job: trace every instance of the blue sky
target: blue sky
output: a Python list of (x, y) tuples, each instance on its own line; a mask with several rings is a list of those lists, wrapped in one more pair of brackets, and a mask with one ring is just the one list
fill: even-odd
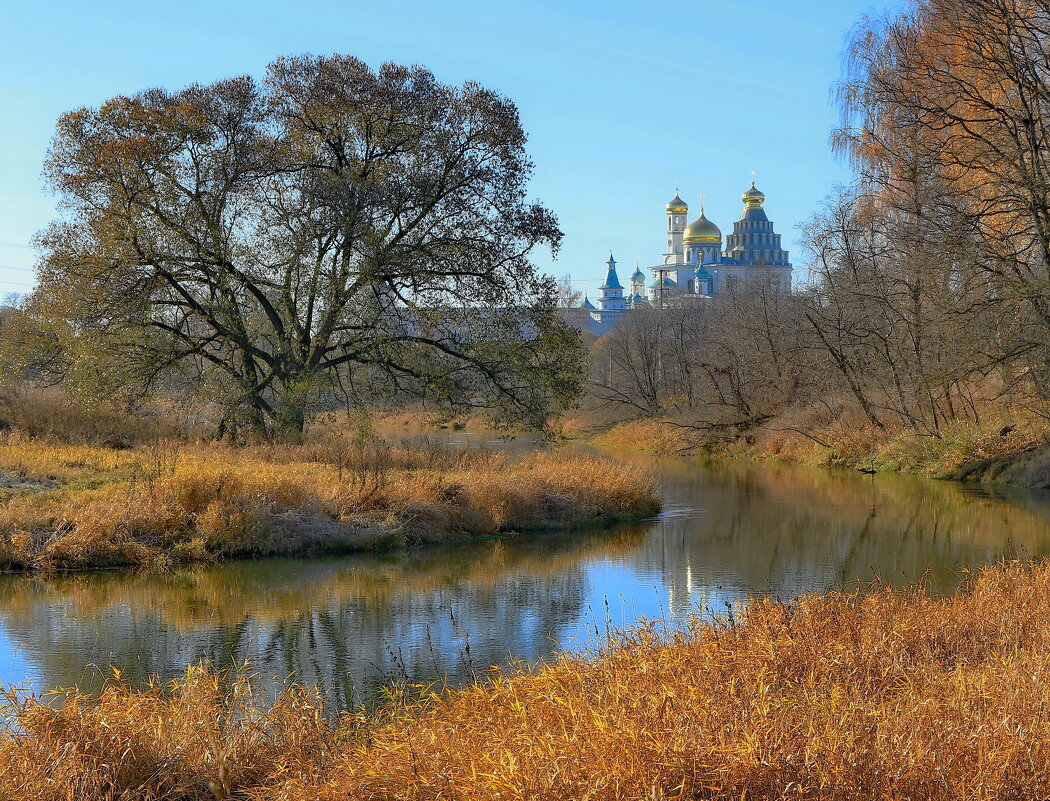
[(657, 263), (665, 245), (663, 207), (678, 180), (694, 217), (701, 189), (707, 194), (707, 214), (728, 233), (754, 169), (771, 218), (797, 257), (795, 226), (812, 212), (835, 183), (848, 180), (848, 170), (829, 153), (828, 134), (835, 121), (830, 88), (839, 75), (845, 34), (864, 13), (880, 13), (885, 4), (848, 0), (661, 3), (569, 1), (553, 2), (319, 2), (107, 2), (16, 3), (5, 10), (5, 46), (0, 52), (0, 105), (4, 110), (0, 143), (0, 294), (25, 291), (32, 285), (34, 252), (23, 245), (56, 214), (54, 200), (44, 192), (39, 173), (55, 120), (63, 111), (154, 86), (173, 88), (245, 73), (259, 76), (275, 56), (301, 52), (354, 54), (374, 66), (384, 61), (425, 64), (447, 83), (476, 80), (509, 96), (519, 105), (536, 169), (532, 193), (557, 213), (566, 238), (557, 260), (538, 252), (537, 265), (595, 294), (610, 248), (624, 267)]

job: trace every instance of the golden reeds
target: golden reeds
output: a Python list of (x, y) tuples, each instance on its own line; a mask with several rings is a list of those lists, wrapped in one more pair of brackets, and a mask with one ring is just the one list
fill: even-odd
[(596, 659), (568, 657), (550, 666), (421, 704), (411, 722), (382, 726), (344, 754), (321, 785), (289, 786), (284, 797), (455, 799), (637, 799), (654, 798), (785, 799), (1035, 799), (1050, 795), (1050, 565), (1032, 569), (1018, 565), (987, 571), (969, 591), (947, 600), (931, 599), (920, 587), (905, 591), (880, 590), (869, 596), (838, 594), (806, 597), (791, 607), (766, 601), (750, 604), (738, 625), (729, 627), (697, 622), (668, 643), (646, 628), (622, 637)]
[(338, 743), (314, 693), (293, 687), (269, 704), (254, 696), (252, 686), (244, 677), (229, 677), (194, 666), (179, 681), (133, 690), (122, 682), (119, 670), (99, 698), (89, 700), (75, 692), (56, 691), (44, 700), (10, 691), (0, 696), (0, 709), (18, 729), (7, 732), (0, 747), (0, 798), (50, 801), (120, 799), (232, 799), (237, 788), (274, 784), (295, 777), (305, 781), (326, 765), (332, 746)]
[(1034, 566), (1014, 564), (988, 569), (949, 599), (932, 598), (922, 588), (808, 596), (791, 605), (757, 601), (746, 606), (734, 626), (697, 620), (674, 636), (644, 628), (621, 635), (595, 656), (567, 655), (550, 664), (494, 677), (471, 688), (413, 698), (327, 729), (311, 695), (297, 688), (273, 705), (257, 701), (243, 682), (224, 694), (213, 675), (194, 668), (169, 697), (154, 687), (139, 693), (117, 682), (97, 702), (72, 694), (56, 709), (15, 693), (5, 707), (12, 727), (0, 739), (0, 796), (6, 799), (139, 798), (370, 799), (500, 799), (622, 801), (648, 799), (967, 799), (1045, 799), (1050, 793), (1050, 563)]
[(219, 557), (376, 548), (522, 531), (564, 529), (653, 514), (660, 508), (651, 477), (642, 471), (601, 458), (572, 456), (562, 452), (539, 453), (514, 462), (501, 453), (455, 449), (428, 444), (412, 446), (377, 443), (321, 443), (248, 447), (184, 446), (160, 443), (133, 451), (47, 444), (27, 439), (0, 446), (0, 472), (15, 472), (28, 481), (53, 482), (53, 490), (16, 493), (0, 507), (0, 569), (66, 568), (153, 563), (159, 560), (189, 561)]

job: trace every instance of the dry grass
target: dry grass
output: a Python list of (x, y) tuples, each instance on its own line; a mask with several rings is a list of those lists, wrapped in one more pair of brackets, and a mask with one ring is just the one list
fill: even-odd
[(803, 410), (783, 415), (769, 424), (754, 446), (744, 447), (744, 453), (786, 461), (835, 467), (870, 468), (948, 478), (973, 478), (1034, 486), (1050, 486), (1050, 470), (1045, 469), (1047, 458), (1033, 464), (1032, 453), (1045, 450), (1050, 434), (1049, 421), (1021, 409), (988, 408), (979, 422), (959, 420), (943, 425), (937, 433), (923, 432), (898, 425), (879, 430), (854, 411), (843, 409), (830, 420)]
[[(348, 718), (338, 730), (327, 730), (309, 695), (297, 690), (275, 706), (245, 703), (251, 694), (243, 686), (224, 701), (213, 678), (194, 670), (170, 700), (153, 688), (140, 695), (121, 685), (110, 689), (97, 704), (75, 696), (58, 710), (15, 696), (6, 708), (13, 727), (0, 743), (0, 798), (20, 799), (129, 798), (205, 799), (231, 793), (254, 799), (500, 799), (620, 801), (651, 799), (956, 799), (969, 801), (1046, 798), (1050, 792), (1050, 565), (1011, 565), (988, 569), (952, 599), (933, 599), (920, 588), (805, 597), (789, 607), (768, 601), (750, 603), (733, 626), (699, 621), (672, 638), (644, 629), (625, 634), (592, 659), (572, 655), (516, 675), (498, 675), (475, 687), (388, 706), (374, 718)], [(228, 710), (243, 705), (239, 719)]]
[(47, 491), (16, 491), (0, 508), (0, 567), (19, 569), (61, 569), (208, 559), (222, 557), (390, 547), (521, 531), (565, 529), (654, 514), (660, 508), (651, 476), (604, 459), (575, 457), (560, 452), (538, 453), (514, 462), (501, 453), (452, 449), (427, 443), (413, 447), (370, 442), (259, 446), (246, 448), (161, 444), (138, 450), (116, 450), (18, 440), (0, 447), (0, 473), (16, 471), (26, 482), (47, 481), (58, 487)]
[(1050, 792), (1050, 566), (1016, 567), (988, 571), (970, 591), (947, 601), (932, 599), (917, 588), (906, 592), (880, 591), (869, 597), (835, 594), (805, 598), (792, 608), (769, 602), (751, 604), (735, 628), (696, 624), (669, 644), (645, 630), (626, 636), (593, 662), (576, 658), (421, 705), (411, 722), (382, 726), (343, 756), (322, 785), (290, 786), (285, 796), (370, 799), (630, 799), (666, 798), (979, 799), (1044, 799)]
[(665, 455), (680, 453), (695, 447), (696, 442), (691, 439), (685, 431), (668, 421), (649, 418), (645, 418), (618, 423), (591, 439), (595, 444), (608, 447), (625, 448), (650, 453)]
[(241, 677), (225, 682), (225, 677), (198, 667), (189, 669), (183, 679), (169, 685), (133, 690), (116, 677), (97, 699), (88, 699), (73, 691), (57, 691), (43, 700), (13, 692), (4, 693), (0, 709), (15, 729), (7, 731), (0, 747), (0, 798), (42, 801), (69, 801), (73, 799), (224, 799), (233, 797), (236, 788), (273, 785), (293, 777), (306, 781), (326, 765), (336, 738), (315, 694), (295, 687), (270, 704), (254, 696), (250, 682)]
[(201, 404), (196, 404), (192, 410), (169, 401), (155, 401), (134, 413), (116, 404), (88, 404), (58, 387), (40, 388), (27, 383), (15, 384), (5, 383), (0, 376), (0, 428), (9, 428), (31, 437), (69, 444), (91, 444), (119, 448), (124, 448), (165, 438), (189, 437), (214, 431), (213, 421), (201, 412)]

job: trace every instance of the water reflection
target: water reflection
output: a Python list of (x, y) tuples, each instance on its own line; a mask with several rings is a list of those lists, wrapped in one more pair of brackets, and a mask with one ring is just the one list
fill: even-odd
[(205, 658), (221, 665), (248, 660), (273, 687), (290, 677), (318, 685), (340, 707), (373, 699), (376, 687), (392, 679), (466, 681), (489, 666), (517, 659), (536, 660), (602, 635), (606, 624), (632, 623), (642, 617), (675, 619), (700, 606), (715, 610), (749, 594), (792, 596), (881, 578), (894, 584), (924, 576), (936, 590), (951, 591), (958, 569), (1018, 555), (1050, 554), (1050, 500), (1046, 494), (992, 491), (898, 476), (867, 477), (852, 473), (739, 463), (701, 466), (681, 460), (656, 461), (620, 456), (655, 468), (668, 501), (662, 518), (609, 532), (478, 543), (382, 555), (234, 563), (157, 575), (105, 573), (30, 579), (14, 576), (0, 579), (0, 681), (31, 682), (39, 688), (73, 684), (96, 687), (106, 666), (113, 663), (133, 678), (176, 675), (189, 663)]

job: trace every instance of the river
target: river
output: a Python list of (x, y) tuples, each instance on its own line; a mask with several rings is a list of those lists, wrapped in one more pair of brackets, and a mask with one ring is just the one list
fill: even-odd
[(924, 579), (935, 592), (951, 592), (959, 583), (958, 571), (1007, 558), (1050, 554), (1050, 493), (999, 490), (909, 477), (739, 462), (711, 463), (620, 454), (613, 457), (653, 469), (667, 502), (659, 518), (600, 531), (489, 541), (388, 553), (304, 559), (272, 559), (187, 568), (159, 574), (111, 571), (47, 577), (0, 576), (0, 682), (42, 690), (75, 684), (95, 690), (112, 664), (133, 680), (179, 675), (189, 663), (206, 660), (221, 666), (244, 663), (272, 691), (289, 678), (318, 686), (337, 709), (374, 700), (378, 689), (392, 681), (465, 683), (493, 665), (547, 659), (560, 650), (594, 646), (609, 629), (648, 619), (673, 623), (695, 613), (716, 614), (752, 594), (790, 599), (802, 593), (865, 586), (876, 579), (894, 584)]

